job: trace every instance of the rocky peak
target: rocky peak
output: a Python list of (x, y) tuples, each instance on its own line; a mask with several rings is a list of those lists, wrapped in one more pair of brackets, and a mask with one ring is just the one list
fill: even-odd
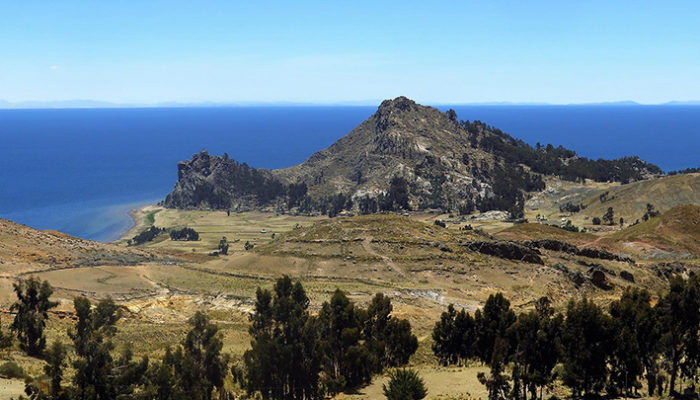
[(386, 113), (390, 112), (394, 110), (401, 111), (408, 111), (412, 108), (417, 106), (416, 102), (404, 96), (400, 96), (392, 100), (393, 99), (384, 100), (380, 105), (378, 109), (378, 113)]

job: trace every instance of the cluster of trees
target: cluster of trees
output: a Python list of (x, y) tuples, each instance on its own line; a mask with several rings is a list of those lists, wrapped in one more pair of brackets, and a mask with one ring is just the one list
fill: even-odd
[(655, 210), (655, 208), (652, 204), (648, 203), (646, 205), (646, 211), (642, 218), (643, 221), (646, 221), (659, 215), (660, 213), (659, 211)]
[[(615, 216), (613, 207), (608, 207), (608, 208), (602, 218), (596, 217), (592, 218), (592, 223), (595, 225), (600, 225), (604, 223), (608, 225), (615, 225), (616, 221), (615, 220)], [(624, 218), (620, 217), (619, 222), (620, 226), (622, 226), (624, 222)]]
[(131, 239), (127, 241), (128, 245), (140, 245), (149, 241), (153, 241), (160, 233), (165, 232), (165, 228), (159, 228), (153, 225), (138, 234)]
[(462, 121), (461, 125), (468, 135), (473, 147), (478, 147), (503, 159), (506, 164), (523, 164), (529, 166), (534, 172), (546, 175), (557, 175), (567, 180), (574, 181), (581, 181), (588, 179), (601, 182), (612, 181), (627, 183), (633, 180), (643, 179), (645, 170), (655, 174), (663, 174), (659, 167), (641, 160), (637, 157), (628, 157), (612, 160), (591, 160), (584, 157), (579, 157), (574, 151), (561, 147), (555, 147), (550, 144), (543, 146), (538, 143), (535, 148), (526, 143), (480, 121)]
[[(222, 352), (223, 344), (218, 328), (204, 313), (198, 312), (187, 321), (191, 329), (177, 347), (167, 348), (162, 359), (151, 360), (146, 356), (137, 359), (128, 346), (116, 355), (113, 339), (117, 331), (117, 322), (122, 318), (122, 308), (108, 298), (93, 304), (83, 296), (74, 298), (76, 322), (67, 332), (74, 354), (69, 358), (69, 348), (58, 339), (47, 347), (44, 331), (49, 310), (58, 304), (49, 300), (54, 291), (49, 284), (32, 278), (14, 285), (17, 301), (11, 308), (17, 314), (11, 327), (22, 349), (29, 355), (45, 359), (45, 377), (38, 380), (27, 379), (25, 391), (31, 400), (110, 400), (114, 399), (207, 400), (214, 398), (231, 398), (223, 383), (228, 376), (251, 394), (258, 393), (264, 399), (317, 399), (369, 383), (372, 376), (389, 368), (404, 366), (419, 346), (408, 321), (393, 317), (390, 298), (377, 294), (366, 309), (356, 306), (341, 290), (337, 290), (316, 316), (309, 313), (309, 300), (301, 283), (284, 276), (276, 282), (272, 291), (258, 288), (256, 295), (255, 313), (251, 318), (251, 349), (245, 353), (242, 362), (233, 364), (230, 356)], [(402, 371), (386, 390), (391, 399), (420, 399), (425, 390), (419, 377), (410, 371)], [(0, 332), (0, 342), (5, 348), (13, 344), (11, 338)], [(73, 372), (68, 385), (64, 384), (65, 372), (69, 365)]]
[(359, 213), (363, 215), (375, 213), (379, 211), (386, 212), (407, 210), (411, 210), (409, 202), (409, 193), (410, 193), (408, 181), (402, 177), (396, 176), (392, 178), (386, 194), (381, 194), (374, 198), (367, 196), (362, 197), (358, 201), (358, 205)]
[(606, 223), (608, 225), (613, 225), (615, 224), (614, 217), (614, 212), (613, 207), (608, 207), (605, 214), (602, 217), (602, 221)]
[(217, 183), (217, 187), (223, 188), (225, 191), (220, 191), (212, 186), (202, 185), (195, 194), (208, 202), (212, 208), (221, 209), (226, 209), (231, 206), (230, 201), (231, 196), (236, 197), (253, 197), (257, 200), (258, 204), (267, 204), (287, 194), (288, 188), (266, 170), (253, 168), (245, 163), (241, 163), (229, 158), (225, 153), (222, 165), (222, 176), (224, 179)]
[(560, 212), (564, 212), (564, 211), (572, 213), (576, 213), (586, 208), (585, 204), (581, 203), (576, 204), (569, 202), (567, 202), (567, 203), (563, 205), (559, 205)]
[(170, 234), (171, 240), (199, 241), (199, 233), (195, 230), (191, 228), (185, 227), (181, 229), (171, 229)]
[(251, 349), (244, 354), (244, 372), (238, 374), (249, 392), (259, 392), (264, 399), (314, 399), (323, 393), (332, 394), (356, 388), (369, 382), (373, 374), (382, 372), (385, 368), (404, 365), (417, 348), (417, 339), (411, 332), (411, 327), (408, 321), (391, 317), (391, 300), (379, 293), (375, 296), (367, 309), (362, 309), (349, 300), (344, 292), (336, 290), (329, 302), (323, 304), (317, 317), (308, 312), (309, 301), (301, 284), (285, 277), (277, 281), (272, 291), (259, 289), (256, 294), (255, 312), (249, 332), (251, 336)]
[(567, 220), (564, 226), (554, 225), (564, 230), (572, 232), (581, 232), (581, 231), (585, 232), (585, 228), (580, 228), (574, 225), (573, 224), (570, 220)]
[[(604, 390), (610, 395), (637, 392), (645, 379), (649, 395), (662, 394), (665, 382), (660, 370), (665, 369), (670, 379), (668, 386), (669, 393), (674, 394), (679, 376), (696, 383), (700, 361), (700, 279), (694, 275), (687, 279), (673, 277), (668, 290), (653, 307), (650, 293), (643, 289), (629, 288), (605, 310), (590, 300), (570, 300), (563, 315), (554, 311), (547, 298), (538, 299), (535, 310), (517, 315), (510, 309), (510, 303), (500, 294), (490, 296), (482, 310), (477, 310), (473, 316), (464, 310), (456, 311), (452, 305), (442, 314), (433, 331), (433, 352), (442, 364), (463, 364), (476, 359), (490, 366), (490, 373), (479, 375), (480, 381), (489, 389), (489, 400), (509, 399), (520, 400), (541, 398), (543, 389), (559, 378), (572, 389), (574, 396), (599, 394)], [(505, 373), (510, 366), (510, 376)]]
[(478, 197), (476, 203), (476, 208), (483, 212), (491, 210), (504, 210), (509, 212), (512, 218), (522, 218), (524, 213), (524, 207), (525, 201), (523, 192), (538, 191), (545, 189), (545, 184), (540, 175), (531, 173), (524, 170), (522, 166), (513, 164), (502, 167), (497, 165), (493, 168), (491, 180), (493, 193), (483, 197)]
[(668, 175), (674, 176), (672, 175), (687, 174), (696, 173), (700, 172), (700, 167), (696, 167), (698, 168), (688, 168), (681, 170), (676, 170), (670, 171), (669, 170)]

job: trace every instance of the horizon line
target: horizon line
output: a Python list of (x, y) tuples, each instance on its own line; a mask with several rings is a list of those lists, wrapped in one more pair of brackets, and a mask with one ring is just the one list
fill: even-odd
[[(219, 107), (223, 108), (230, 107), (359, 107), (379, 106), (383, 100), (332, 101), (324, 102), (282, 101), (194, 101), (190, 102), (176, 101), (148, 102), (144, 103), (116, 102), (97, 100), (78, 99), (45, 101), (37, 100), (31, 100), (12, 102), (0, 99), (0, 109), (6, 110), (19, 109), (98, 109), (121, 108), (194, 108)], [(659, 103), (641, 103), (631, 100), (620, 100), (618, 101), (608, 101), (573, 103), (528, 102), (500, 101), (468, 102), (423, 102), (422, 104), (438, 107), (451, 106), (685, 106), (700, 106), (700, 100), (682, 101), (670, 101)]]

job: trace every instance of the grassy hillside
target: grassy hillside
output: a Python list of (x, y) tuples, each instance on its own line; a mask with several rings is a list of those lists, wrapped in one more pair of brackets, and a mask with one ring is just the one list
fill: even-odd
[(665, 249), (682, 250), (700, 257), (700, 206), (694, 205), (681, 205), (672, 208), (659, 216), (609, 235), (606, 239), (630, 242), (638, 242)]
[[(656, 179), (641, 181), (625, 185), (614, 186), (596, 193), (582, 202), (588, 207), (579, 214), (591, 217), (601, 217), (609, 207), (613, 207), (616, 220), (622, 217), (629, 223), (641, 218), (646, 211), (646, 204), (650, 203), (658, 210), (662, 212), (683, 204), (689, 204), (700, 205), (700, 174), (687, 174), (683, 175), (669, 176)], [(608, 191), (607, 201), (601, 201), (600, 195)]]

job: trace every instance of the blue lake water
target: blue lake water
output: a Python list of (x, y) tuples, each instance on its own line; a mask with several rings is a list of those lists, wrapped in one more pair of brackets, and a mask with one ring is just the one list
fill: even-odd
[[(232, 107), (228, 108), (183, 108), (0, 110), (0, 217), (41, 229), (56, 229), (84, 238), (105, 241), (113, 240), (132, 226), (127, 210), (159, 201), (172, 189), (177, 177), (177, 163), (204, 149), (213, 154), (228, 153), (231, 157), (256, 167), (281, 168), (301, 163), (314, 152), (330, 145), (372, 114), (377, 107)], [(700, 166), (700, 106), (454, 106), (460, 119), (482, 120), (532, 144), (538, 142), (564, 145), (587, 157), (612, 158), (635, 154), (667, 170)]]

